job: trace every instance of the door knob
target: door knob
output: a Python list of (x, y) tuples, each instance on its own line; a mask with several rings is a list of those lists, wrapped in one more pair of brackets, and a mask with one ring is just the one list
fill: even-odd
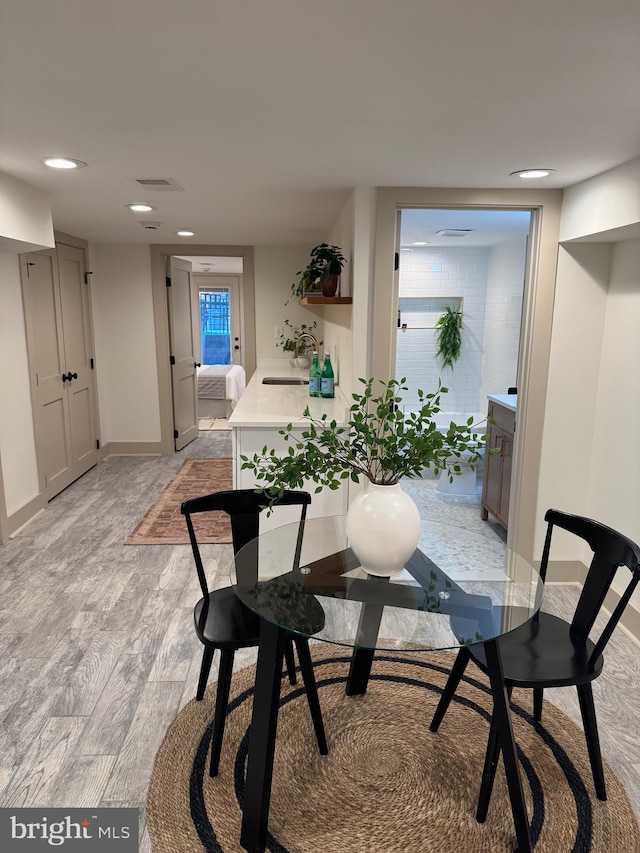
[(199, 363), (195, 362), (194, 365), (195, 368), (197, 368), (201, 366), (201, 363)]
[(68, 381), (68, 375), (63, 373), (61, 377), (62, 379), (63, 384), (67, 381)]

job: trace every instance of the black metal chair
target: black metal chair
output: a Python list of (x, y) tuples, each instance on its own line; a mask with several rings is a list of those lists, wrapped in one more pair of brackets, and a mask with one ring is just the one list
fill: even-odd
[[(544, 687), (576, 686), (596, 793), (600, 800), (606, 800), (606, 791), (591, 682), (600, 675), (604, 664), (603, 651), (640, 579), (640, 548), (624, 535), (594, 520), (549, 509), (544, 517), (548, 525), (539, 574), (545, 580), (553, 528), (559, 527), (586, 541), (594, 554), (571, 623), (540, 610), (530, 621), (500, 638), (498, 642), (503, 666), (505, 685), (510, 696), (514, 687), (533, 688), (535, 720), (541, 721)], [(486, 659), (483, 645), (463, 648), (459, 651), (430, 726), (431, 731), (437, 731), (470, 659), (486, 672)], [(500, 751), (497, 728), (492, 720), (478, 803), (477, 820), (485, 821)], [(589, 638), (618, 568), (623, 566), (630, 570), (630, 577), (618, 603), (595, 642)]]
[[(194, 620), (197, 635), (204, 648), (196, 699), (201, 700), (204, 695), (215, 650), (220, 649), (220, 656), (213, 730), (210, 775), (217, 775), (225, 724), (235, 650), (259, 646), (260, 618), (239, 601), (231, 585), (210, 591), (192, 517), (197, 514), (223, 512), (230, 516), (234, 554), (259, 534), (259, 513), (270, 504), (263, 493), (249, 489), (222, 491), (185, 501), (180, 508), (185, 517), (202, 594), (194, 609)], [(285, 658), (290, 684), (296, 683), (293, 643), (295, 643), (316, 737), (321, 755), (328, 752), (315, 678), (307, 638), (291, 634), (285, 646)], [(273, 502), (273, 506), (301, 506), (301, 521), (306, 518), (306, 512), (312, 497), (306, 492), (286, 491), (283, 495)]]

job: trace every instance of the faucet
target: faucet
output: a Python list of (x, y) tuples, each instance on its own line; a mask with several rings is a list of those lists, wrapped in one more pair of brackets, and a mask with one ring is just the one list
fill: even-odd
[(313, 335), (309, 333), (302, 333), (296, 340), (294, 348), (294, 353), (292, 357), (297, 358), (299, 354), (299, 348), (301, 343), (304, 338), (310, 339), (313, 343), (313, 349), (319, 353), (319, 346), (317, 338)]

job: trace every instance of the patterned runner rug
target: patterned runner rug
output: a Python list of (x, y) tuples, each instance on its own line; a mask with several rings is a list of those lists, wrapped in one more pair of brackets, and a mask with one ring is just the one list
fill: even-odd
[[(267, 849), (277, 853), (514, 853), (515, 834), (501, 761), (486, 823), (476, 823), (475, 812), (492, 706), (486, 677), (470, 667), (437, 733), (429, 732), (429, 724), (455, 656), (446, 652), (380, 654), (374, 661), (368, 692), (365, 696), (346, 697), (344, 688), (349, 666), (348, 649), (322, 643), (311, 646), (329, 749), (327, 757), (318, 754), (304, 690), (283, 678)], [(239, 837), (255, 667), (234, 673), (218, 777), (208, 776), (208, 756), (216, 685), (210, 685), (202, 702), (190, 701), (171, 724), (156, 757), (147, 798), (147, 826), (155, 853), (242, 853)], [(628, 853), (640, 851), (640, 827), (622, 783), (606, 765), (607, 803), (596, 799), (582, 727), (546, 700), (541, 724), (532, 718), (531, 691), (515, 690), (512, 715), (535, 853)]]
[[(232, 460), (228, 458), (211, 459), (199, 458), (192, 458), (186, 460), (172, 480), (125, 541), (126, 545), (190, 544), (185, 520), (180, 511), (182, 501), (217, 491), (232, 489)], [(227, 514), (216, 513), (205, 519), (194, 517), (194, 527), (200, 543), (231, 543), (231, 529)]]

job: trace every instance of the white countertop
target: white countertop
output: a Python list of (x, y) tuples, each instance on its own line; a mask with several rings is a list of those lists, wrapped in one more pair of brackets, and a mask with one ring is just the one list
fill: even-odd
[(290, 367), (288, 360), (275, 360), (268, 366), (259, 366), (254, 374), (229, 418), (229, 423), (232, 428), (243, 427), (282, 427), (299, 420), (301, 427), (309, 423), (303, 415), (305, 407), (309, 407), (311, 416), (318, 419), (324, 414), (342, 424), (346, 422), (349, 404), (341, 392), (339, 387), (335, 387), (335, 399), (309, 397), (308, 385), (262, 385), (262, 379), (266, 377), (287, 377), (308, 378), (308, 370)]
[(489, 400), (494, 402), (512, 411), (517, 411), (517, 394), (507, 394), (505, 395), (487, 395)]

